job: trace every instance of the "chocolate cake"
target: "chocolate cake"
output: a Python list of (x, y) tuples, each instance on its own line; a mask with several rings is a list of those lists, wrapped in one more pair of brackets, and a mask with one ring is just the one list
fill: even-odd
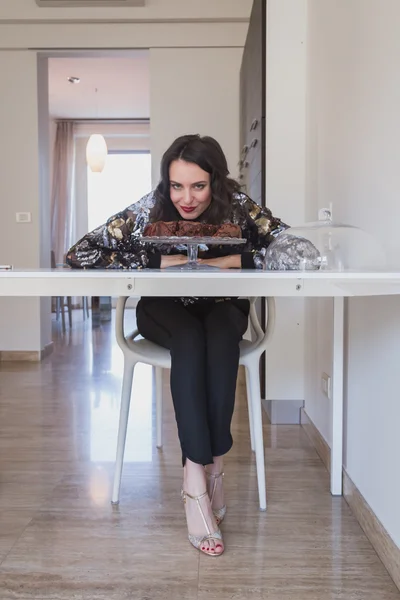
[(242, 232), (240, 227), (239, 226), (232, 223), (225, 223), (218, 227), (218, 228), (214, 236), (219, 237), (241, 238), (242, 236)]
[(221, 237), (242, 238), (241, 227), (232, 223), (227, 223), (220, 225), (213, 225), (191, 221), (175, 221), (171, 222), (157, 221), (159, 222), (149, 223), (145, 228), (143, 235), (153, 237), (173, 236), (186, 237)]
[(147, 224), (144, 230), (144, 235), (153, 237), (172, 236), (176, 236), (177, 222), (167, 222), (160, 221), (156, 222)]

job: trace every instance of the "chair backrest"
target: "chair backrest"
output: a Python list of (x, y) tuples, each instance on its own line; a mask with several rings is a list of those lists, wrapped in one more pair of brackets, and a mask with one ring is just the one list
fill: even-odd
[[(116, 311), (115, 327), (117, 342), (123, 352), (130, 351), (126, 338), (124, 328), (124, 321), (125, 307), (129, 296), (125, 296), (123, 297), (119, 297), (117, 302)], [(134, 337), (139, 334), (138, 330), (135, 330), (130, 337)]]
[[(256, 337), (254, 343), (261, 351), (265, 350), (273, 334), (275, 326), (275, 299), (272, 297), (266, 297), (267, 311), (266, 331), (264, 332), (259, 322), (256, 309), (256, 305), (257, 297), (250, 297), (250, 311), (249, 315), (250, 323), (255, 333)], [(129, 297), (118, 297), (116, 312), (116, 320), (115, 322), (117, 342), (123, 352), (130, 351), (124, 331), (124, 316), (126, 303)], [(128, 336), (131, 339), (135, 338), (139, 333), (137, 329)]]
[(258, 319), (256, 305), (257, 297), (249, 297), (250, 305), (250, 310), (249, 317), (251, 325), (255, 333), (256, 337), (255, 343), (260, 346), (260, 350), (264, 351), (266, 348), (273, 334), (275, 327), (276, 314), (275, 309), (275, 299), (272, 297), (267, 297), (266, 300), (267, 309), (266, 313), (266, 328), (265, 333), (263, 330)]

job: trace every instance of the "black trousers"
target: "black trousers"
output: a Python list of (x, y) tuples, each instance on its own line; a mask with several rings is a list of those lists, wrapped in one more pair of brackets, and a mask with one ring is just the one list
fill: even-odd
[(196, 463), (205, 465), (213, 463), (213, 456), (221, 456), (228, 452), (233, 444), (230, 428), (234, 407), (236, 384), (239, 360), (239, 343), (247, 329), (249, 309), (248, 300), (235, 299), (216, 302), (215, 300), (202, 300), (187, 306), (173, 298), (143, 298), (137, 305), (137, 323), (140, 334), (147, 339), (169, 349), (171, 353), (171, 389), (184, 465), (187, 458)]

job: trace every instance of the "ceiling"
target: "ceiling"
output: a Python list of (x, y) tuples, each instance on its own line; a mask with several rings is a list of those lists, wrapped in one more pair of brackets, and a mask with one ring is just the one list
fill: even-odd
[[(104, 119), (149, 118), (150, 114), (149, 87), (149, 51), (132, 51), (129, 56), (100, 57), (62, 57), (49, 59), (49, 111), (52, 118), (81, 119)], [(80, 84), (70, 84), (67, 79), (72, 76), (80, 78)], [(99, 89), (96, 95), (95, 88)]]

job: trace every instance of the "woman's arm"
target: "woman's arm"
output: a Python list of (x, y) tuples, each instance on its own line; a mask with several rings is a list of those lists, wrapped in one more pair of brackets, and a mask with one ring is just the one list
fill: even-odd
[(274, 216), (269, 208), (261, 207), (246, 195), (240, 202), (247, 216), (248, 236), (248, 241), (251, 249), (244, 252), (241, 256), (241, 264), (242, 268), (263, 268), (266, 249), (269, 245), (279, 233), (290, 227), (280, 219)]
[[(315, 269), (319, 268), (320, 253), (310, 240), (299, 237), (294, 234), (289, 235), (282, 233), (290, 227), (274, 216), (268, 208), (261, 208), (248, 197), (245, 201), (246, 210), (249, 216), (249, 228), (252, 233), (250, 237), (253, 250), (242, 255), (242, 267), (272, 270), (300, 270), (302, 261), (307, 260), (310, 268)], [(274, 251), (274, 256), (270, 255), (268, 264), (265, 260), (267, 247), (281, 233), (282, 245)]]
[(261, 207), (252, 200), (246, 194), (240, 194), (235, 200), (233, 212), (233, 219), (242, 227), (242, 233), (247, 239), (246, 249), (240, 254), (234, 254), (216, 258), (206, 258), (198, 260), (204, 264), (223, 268), (244, 268), (246, 269), (263, 268), (266, 249), (268, 246), (279, 233), (289, 227), (278, 218), (274, 217), (270, 209)]
[(66, 259), (68, 264), (74, 268), (97, 268), (120, 269), (133, 269), (149, 267), (160, 267), (161, 255), (157, 251), (147, 248), (139, 242), (144, 228), (148, 221), (148, 214), (154, 203), (154, 196), (152, 192), (137, 202), (124, 210), (108, 219), (106, 223), (87, 234), (68, 251)]

